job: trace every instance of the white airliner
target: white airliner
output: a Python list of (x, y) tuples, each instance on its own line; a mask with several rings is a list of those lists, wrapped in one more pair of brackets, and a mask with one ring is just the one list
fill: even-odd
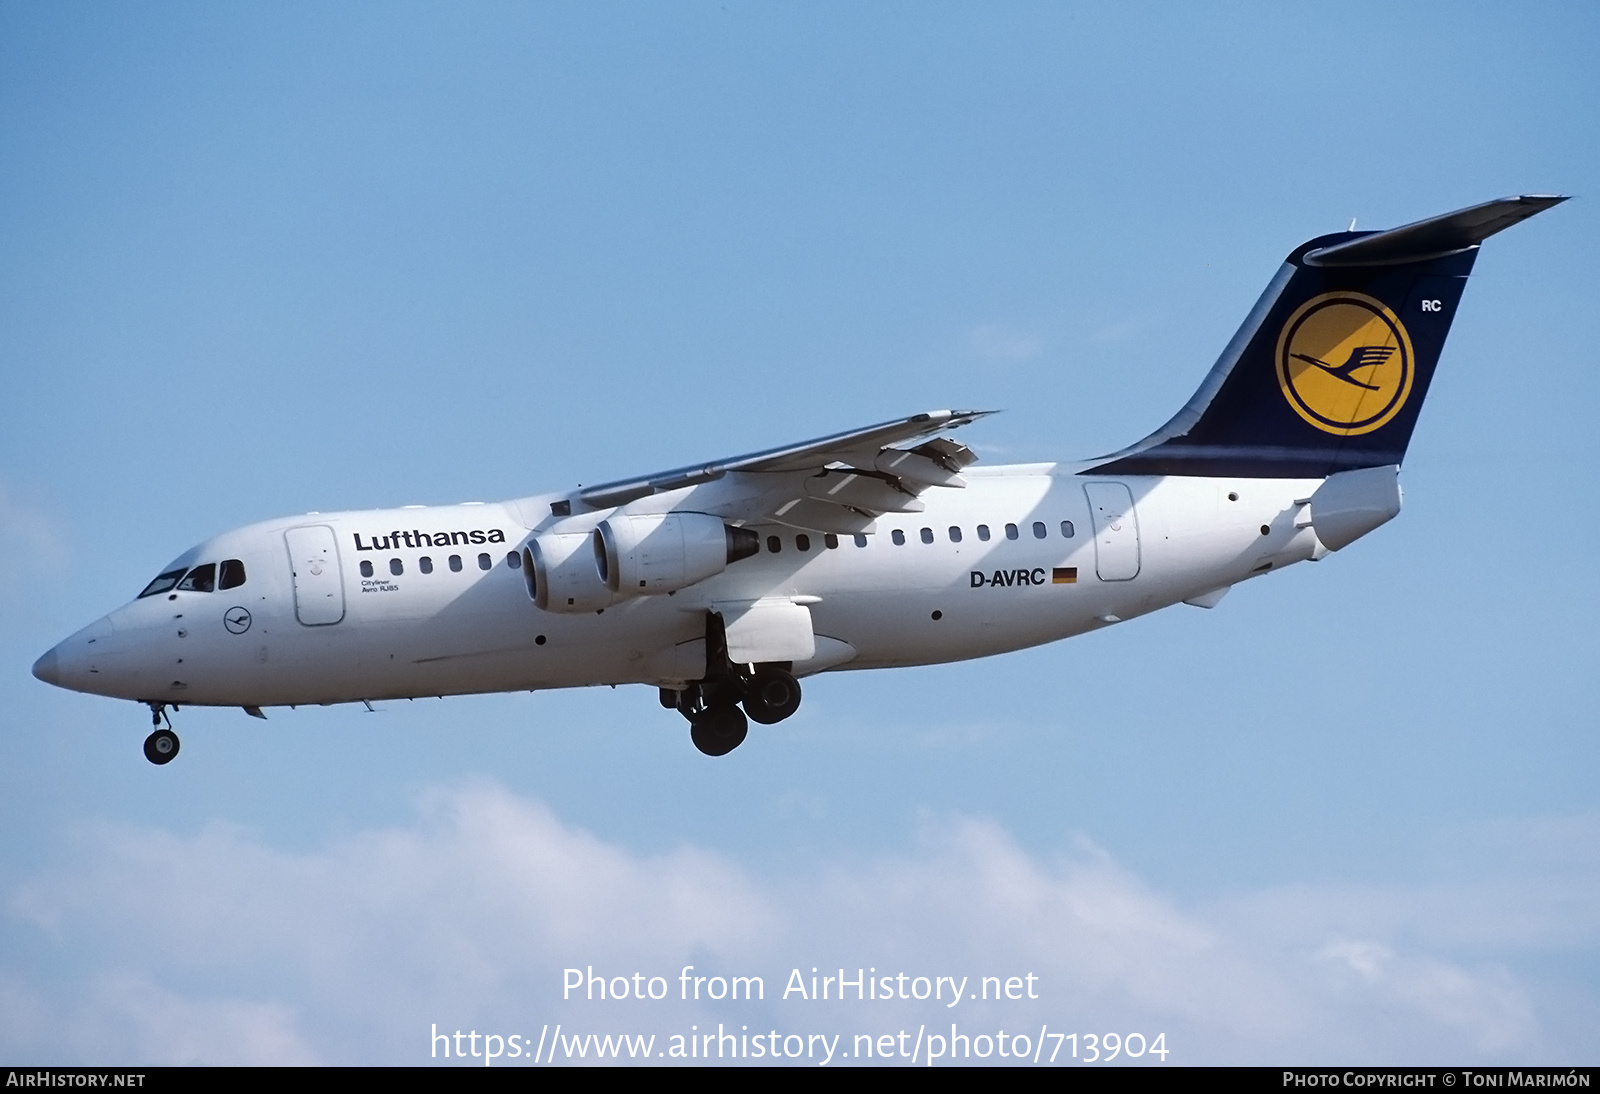
[(1398, 469), (1481, 240), (1565, 199), (1525, 196), (1498, 200), (1388, 231), (1326, 235), (1295, 248), (1191, 400), (1163, 428), (1124, 450), (1092, 461), (985, 467), (946, 433), (984, 416), (982, 411), (935, 411), (792, 445), (577, 490), (498, 503), (306, 514), (226, 532), (179, 555), (135, 599), (58, 644), (32, 670), (52, 685), (146, 703), (156, 727), (144, 744), (151, 762), (168, 763), (180, 747), (165, 712), (183, 705), (261, 708), (610, 684), (650, 684), (689, 721), (692, 741), (705, 754), (724, 755), (745, 740), (749, 720), (771, 725), (795, 713), (801, 694), (797, 679), (825, 671), (941, 663), (1002, 653), (1097, 630), (1179, 602), (1212, 608), (1235, 583), (1338, 550), (1399, 513)]

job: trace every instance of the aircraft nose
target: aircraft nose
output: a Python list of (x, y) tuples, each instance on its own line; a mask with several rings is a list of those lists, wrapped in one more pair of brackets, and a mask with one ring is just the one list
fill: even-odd
[(57, 686), (61, 686), (60, 662), (56, 649), (52, 648), (37, 660), (32, 667), (32, 673), (38, 680)]

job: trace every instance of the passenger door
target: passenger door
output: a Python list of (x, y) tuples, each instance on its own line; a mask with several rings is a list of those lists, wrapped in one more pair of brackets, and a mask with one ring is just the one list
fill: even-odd
[(331, 527), (319, 525), (287, 529), (285, 537), (292, 568), (297, 618), (303, 625), (314, 626), (335, 624), (341, 621), (345, 613), (344, 590), (335, 536)]

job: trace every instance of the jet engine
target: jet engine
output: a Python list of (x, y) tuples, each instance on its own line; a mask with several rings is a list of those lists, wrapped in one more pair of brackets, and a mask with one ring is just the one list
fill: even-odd
[(595, 534), (591, 532), (575, 533), (547, 533), (534, 538), (524, 549), (524, 570), (530, 594), (540, 609), (561, 613), (582, 613), (602, 609), (614, 601), (613, 593), (600, 578), (596, 569)]
[(541, 609), (561, 613), (590, 613), (630, 597), (668, 593), (687, 587), (723, 571), (730, 563), (759, 553), (760, 539), (754, 531), (730, 526), (715, 516), (693, 513), (612, 516), (592, 532), (543, 534), (532, 539), (524, 549), (524, 572), (530, 595)]
[(594, 560), (599, 576), (616, 599), (671, 592), (687, 587), (723, 571), (730, 564), (759, 552), (759, 536), (752, 531), (727, 525), (718, 517), (693, 512), (643, 515), (615, 515), (600, 524), (595, 532)]

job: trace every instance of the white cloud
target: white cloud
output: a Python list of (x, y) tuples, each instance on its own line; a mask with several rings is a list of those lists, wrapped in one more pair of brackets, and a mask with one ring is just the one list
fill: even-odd
[[(1291, 889), (1249, 895), (1206, 909), (1186, 909), (1150, 888), (1086, 840), (1050, 862), (1025, 852), (996, 824), (971, 818), (929, 819), (910, 852), (771, 878), (694, 847), (643, 857), (564, 824), (543, 806), (483, 783), (431, 792), (411, 825), (357, 833), (308, 852), (278, 851), (241, 829), (218, 825), (192, 837), (110, 826), (84, 830), (79, 861), (38, 876), (10, 893), (11, 935), (30, 931), (51, 972), (0, 972), (0, 1052), (32, 1059), (173, 1062), (414, 1062), (425, 1057), (430, 1024), (535, 1036), (543, 1022), (603, 1030), (670, 1031), (720, 1022), (859, 1032), (958, 1021), (962, 1026), (1166, 1032), (1173, 1062), (1387, 1062), (1413, 1060), (1561, 1059), (1527, 985), (1496, 961), (1452, 959), (1443, 940), (1468, 936), (1514, 949), (1530, 938), (1592, 941), (1592, 911), (1536, 900), (1511, 921), (1497, 911), (1475, 928), (1470, 905), (1445, 911), (1443, 888)], [(1035, 976), (1039, 1001), (809, 1004), (778, 1000), (791, 968), (966, 976)], [(768, 989), (764, 1004), (561, 1003), (562, 969), (592, 965), (607, 976), (640, 972), (672, 978), (688, 963), (705, 975), (761, 973)]]
[(1360, 987), (1352, 995), (1384, 999), (1412, 1010), (1418, 1015), (1466, 1034), (1474, 1048), (1490, 1053), (1527, 1047), (1534, 1039), (1537, 1025), (1530, 1001), (1512, 977), (1502, 968), (1490, 967), (1471, 971), (1426, 957), (1403, 957), (1384, 945), (1370, 941), (1336, 940), (1317, 953), (1316, 958), (1342, 971), (1354, 973)]
[(966, 341), (969, 351), (979, 359), (988, 363), (1013, 364), (1031, 360), (1039, 355), (1043, 348), (1043, 340), (1036, 335), (1005, 324), (985, 324), (972, 329), (967, 336)]
[(309, 1065), (323, 1062), (295, 1030), (295, 1008), (287, 1004), (199, 994), (184, 995), (163, 988), (147, 977), (125, 972), (91, 975), (73, 986), (80, 993), (76, 999), (54, 1004), (43, 994), (13, 978), (0, 977), (0, 1049), (11, 1058), (43, 1065), (117, 1065), (131, 1062), (158, 1065), (222, 1064), (233, 1065)]

